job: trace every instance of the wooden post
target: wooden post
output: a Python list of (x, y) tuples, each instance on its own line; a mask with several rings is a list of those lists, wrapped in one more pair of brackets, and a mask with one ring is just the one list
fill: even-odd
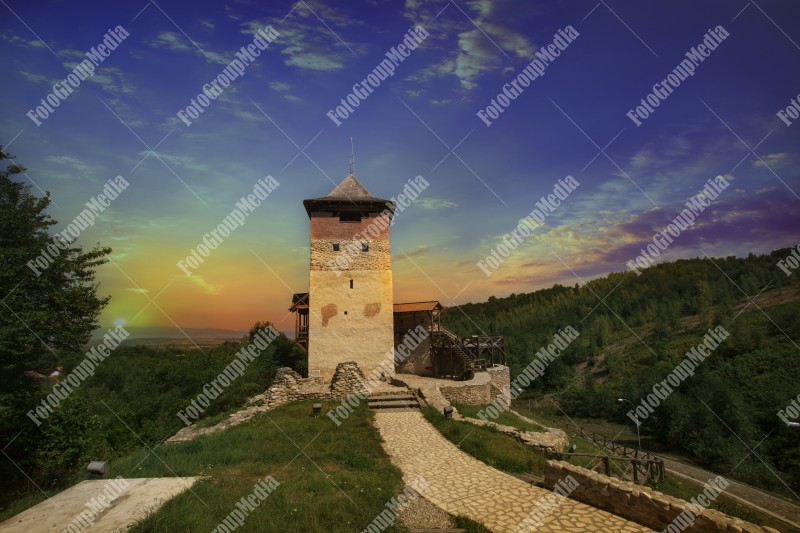
[(610, 459), (608, 456), (604, 456), (603, 459), (605, 475), (610, 477)]
[(633, 458), (632, 462), (633, 466), (633, 477), (634, 483), (638, 483), (639, 479), (638, 464), (638, 460)]

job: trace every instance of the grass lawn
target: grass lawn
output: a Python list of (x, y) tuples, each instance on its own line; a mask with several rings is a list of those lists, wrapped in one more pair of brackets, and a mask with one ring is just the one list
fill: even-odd
[[(185, 443), (159, 446), (152, 455), (143, 450), (109, 464), (109, 476), (139, 477), (162, 476), (209, 476), (188, 491), (170, 501), (157, 512), (141, 521), (132, 531), (140, 532), (173, 531), (211, 531), (235, 508), (237, 500), (252, 493), (257, 481), (271, 474), (280, 484), (246, 519), (239, 531), (307, 532), (312, 531), (349, 532), (362, 530), (383, 510), (387, 501), (402, 489), (401, 473), (392, 465), (382, 448), (377, 430), (370, 423), (372, 414), (362, 405), (337, 429), (328, 417), (311, 418), (311, 402), (288, 404), (244, 424)], [(323, 413), (334, 406), (323, 403)], [(386, 531), (402, 531), (401, 527), (394, 526)]]
[(509, 473), (530, 473), (542, 475), (544, 470), (545, 458), (514, 438), (489, 427), (480, 427), (470, 423), (453, 420), (447, 421), (437, 409), (429, 406), (423, 409), (424, 416), (432, 424), (449, 440), (458, 446), (465, 452), (493, 467)]
[[(530, 432), (544, 432), (543, 428), (537, 425), (524, 421), (510, 411), (502, 411), (497, 418), (492, 419), (487, 416), (487, 419), (492, 422), (513, 427), (521, 431)], [(478, 413), (488, 406), (484, 405), (480, 406), (461, 404), (454, 404), (459, 413), (466, 417), (479, 419)]]

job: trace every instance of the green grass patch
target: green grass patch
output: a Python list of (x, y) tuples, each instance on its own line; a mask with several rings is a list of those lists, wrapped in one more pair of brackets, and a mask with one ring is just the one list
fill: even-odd
[(493, 533), (481, 524), (470, 519), (464, 516), (459, 515), (454, 517), (453, 518), (453, 528), (459, 528), (463, 529), (468, 533)]
[[(492, 422), (513, 427), (521, 431), (530, 432), (544, 432), (543, 428), (537, 425), (526, 422), (510, 411), (502, 411), (497, 418), (489, 419)], [(454, 404), (459, 413), (467, 417), (479, 419), (478, 413), (487, 407), (486, 405), (478, 405)]]
[[(378, 432), (370, 423), (373, 414), (362, 405), (337, 429), (327, 417), (310, 417), (312, 401), (286, 405), (241, 425), (178, 445), (161, 445), (151, 454), (143, 450), (112, 462), (109, 466), (109, 476), (139, 477), (162, 476), (209, 476), (189, 490), (171, 500), (156, 513), (143, 519), (131, 530), (137, 532), (176, 531), (211, 531), (234, 509), (239, 499), (252, 493), (255, 483), (267, 476), (272, 475), (280, 484), (248, 517), (239, 531), (261, 531), (304, 532), (312, 531), (349, 532), (362, 530), (383, 510), (387, 501), (402, 489), (401, 473), (391, 464), (382, 448)], [(323, 403), (323, 412), (335, 405)], [(397, 525), (387, 531), (403, 531)]]
[(489, 427), (480, 427), (470, 423), (453, 420), (449, 421), (435, 408), (428, 406), (423, 409), (424, 416), (432, 424), (448, 439), (465, 452), (493, 467), (509, 473), (531, 473), (541, 475), (544, 469), (545, 458), (531, 448), (512, 437)]

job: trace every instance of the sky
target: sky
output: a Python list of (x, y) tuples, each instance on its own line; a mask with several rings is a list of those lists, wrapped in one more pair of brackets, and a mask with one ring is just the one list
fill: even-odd
[[(695, 215), (694, 226), (678, 232), (654, 261), (767, 252), (800, 243), (800, 127), (785, 110), (800, 98), (800, 6), (793, 2), (738, 0), (700, 2), (423, 0), (323, 2), (192, 1), (51, 2), (3, 0), (0, 9), (0, 55), (5, 76), (0, 114), (0, 145), (28, 169), (22, 178), (36, 194), (51, 193), (51, 213), (60, 232), (118, 175), (129, 184), (76, 239), (87, 249), (98, 243), (113, 249), (109, 262), (98, 269), (99, 293), (111, 296), (100, 325), (213, 327), (243, 330), (257, 321), (270, 320), (286, 331), (294, 326), (288, 311), (292, 293), (308, 291), (309, 221), (301, 200), (327, 195), (349, 173), (352, 150), (356, 177), (378, 198), (397, 197), (407, 182), (421, 175), (429, 185), (396, 219), (391, 234), (395, 302), (437, 299), (447, 306), (584, 281), (622, 270), (718, 175), (729, 185)], [(270, 177), (278, 186), (188, 274), (177, 265), (234, 210), (237, 202)], [(478, 266), (568, 175), (579, 185), (555, 205), (489, 269)], [(111, 45), (62, 98), (53, 91), (107, 37)], [(225, 84), (192, 120), (186, 108), (219, 75)], [(242, 47), (253, 45), (259, 32), (272, 38), (265, 50), (230, 67)], [(653, 89), (689, 59), (693, 71), (679, 68), (663, 92)], [(705, 41), (712, 43), (692, 60), (686, 56)], [(358, 106), (336, 111), (348, 97)], [(370, 93), (353, 93), (365, 79)], [(388, 59), (394, 71), (379, 68)]]

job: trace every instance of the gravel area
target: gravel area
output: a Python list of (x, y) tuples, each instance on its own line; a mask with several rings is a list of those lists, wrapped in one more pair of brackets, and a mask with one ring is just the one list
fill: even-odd
[(453, 523), (449, 514), (439, 508), (423, 497), (418, 496), (404, 509), (398, 513), (398, 517), (402, 524), (411, 529), (447, 529), (453, 527)]

